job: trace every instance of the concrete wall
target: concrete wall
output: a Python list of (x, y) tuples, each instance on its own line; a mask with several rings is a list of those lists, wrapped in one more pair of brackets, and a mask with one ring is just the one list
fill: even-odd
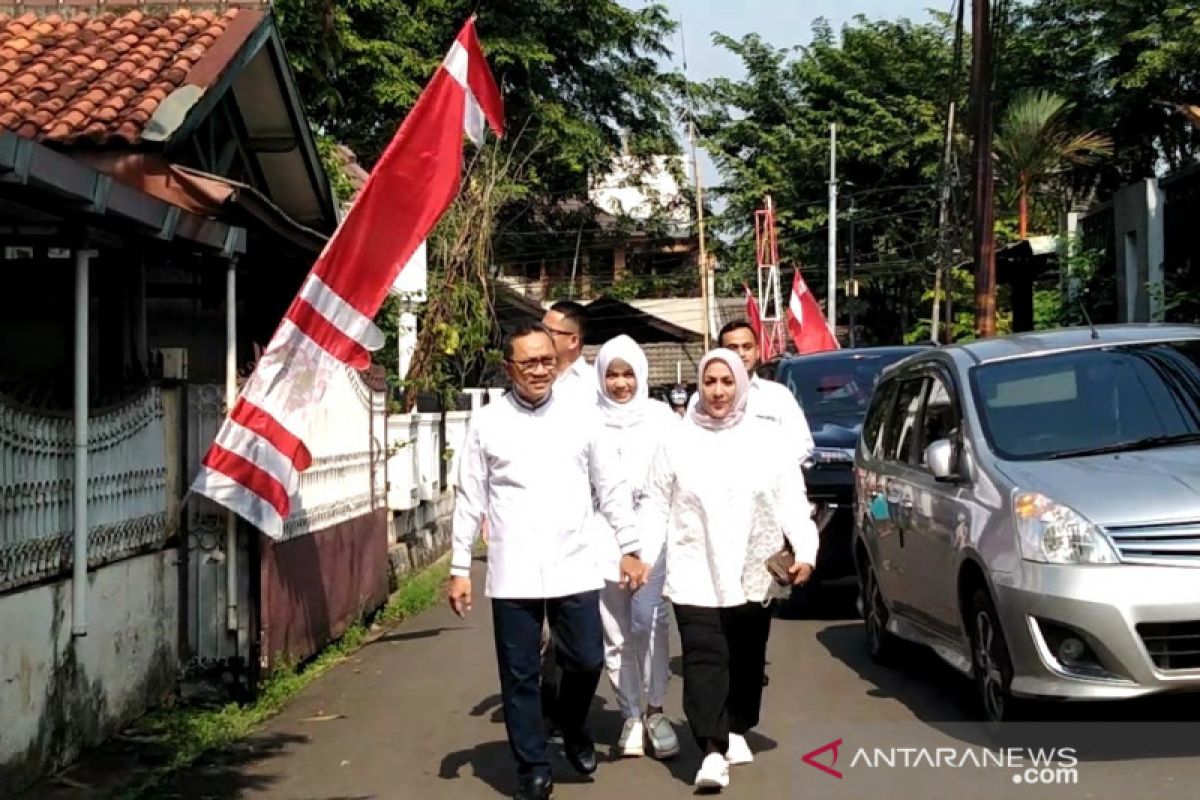
[(88, 632), (84, 638), (71, 637), (71, 580), (65, 580), (0, 595), (0, 797), (73, 760), (83, 747), (96, 744), (164, 699), (174, 687), (178, 654), (178, 579), (174, 550), (124, 560), (98, 569), (89, 575)]
[(1115, 257), (1117, 272), (1119, 317), (1121, 322), (1159, 322), (1163, 319), (1164, 253), (1164, 198), (1155, 179), (1147, 179), (1126, 187), (1117, 192), (1113, 199)]
[(391, 588), (395, 588), (397, 583), (411, 573), (427, 567), (448, 552), (451, 546), (451, 518), (453, 507), (453, 492), (445, 492), (435, 501), (428, 501), (411, 510), (393, 512), (389, 542), (389, 567)]

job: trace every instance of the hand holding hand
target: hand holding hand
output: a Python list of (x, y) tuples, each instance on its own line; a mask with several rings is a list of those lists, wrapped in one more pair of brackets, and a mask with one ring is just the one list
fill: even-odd
[(621, 585), (635, 591), (645, 584), (648, 571), (647, 565), (637, 556), (630, 554), (622, 557), (620, 564)]

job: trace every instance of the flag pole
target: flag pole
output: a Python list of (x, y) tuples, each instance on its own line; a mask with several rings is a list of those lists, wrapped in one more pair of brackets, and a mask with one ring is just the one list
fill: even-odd
[(837, 130), (836, 122), (830, 124), (830, 162), (828, 228), (827, 277), (828, 282), (827, 317), (831, 330), (836, 330), (837, 308), (837, 271), (836, 267), (837, 249), (837, 205), (838, 192), (836, 172)]
[[(688, 130), (696, 200), (697, 231), (699, 252), (699, 274), (704, 350), (710, 349), (712, 336), (709, 288), (709, 269), (705, 235), (705, 226), (703, 200), (703, 188), (698, 163), (694, 115), (689, 88), (687, 94), (688, 116)], [(680, 21), (681, 53), (683, 70), (686, 82), (687, 69), (686, 40), (684, 34), (683, 19), (681, 14)]]

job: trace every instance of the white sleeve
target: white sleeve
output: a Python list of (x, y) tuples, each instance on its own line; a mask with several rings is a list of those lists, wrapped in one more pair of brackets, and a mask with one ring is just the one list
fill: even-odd
[(779, 395), (781, 421), (790, 441), (793, 442), (799, 453), (799, 460), (801, 464), (808, 459), (816, 446), (805, 414), (792, 392), (781, 384), (776, 384), (783, 390)]
[(455, 501), (452, 522), (452, 545), (451, 576), (469, 577), (473, 550), (480, 528), (480, 524), (486, 509), (488, 479), (486, 462), (478, 428), (474, 419), (467, 434), (464, 452), (460, 460), (457, 479)]
[(633, 494), (629, 483), (625, 478), (617, 450), (610, 437), (604, 436), (601, 427), (597, 424), (596, 432), (591, 439), (588, 452), (590, 478), (597, 509), (603, 516), (615, 533), (620, 553), (625, 554), (637, 552), (640, 546), (640, 538), (633, 506)]
[(647, 532), (653, 531), (661, 535), (653, 538), (663, 541), (669, 523), (675, 485), (675, 477), (670, 457), (670, 443), (674, 437), (668, 436), (661, 441), (651, 462), (643, 484), (643, 495), (639, 510), (639, 522)]
[(785, 537), (792, 546), (797, 563), (805, 563), (815, 566), (820, 543), (818, 530), (812, 516), (812, 510), (808, 499), (800, 465), (792, 463), (790, 459), (781, 459), (778, 469), (777, 481), (778, 513)]

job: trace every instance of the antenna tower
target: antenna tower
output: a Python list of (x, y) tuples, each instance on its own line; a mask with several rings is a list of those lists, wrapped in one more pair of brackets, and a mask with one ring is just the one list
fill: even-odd
[(778, 251), (773, 200), (768, 194), (765, 199), (765, 208), (755, 211), (755, 230), (757, 273), (757, 298), (763, 325), (763, 335), (767, 341), (760, 344), (764, 352), (786, 353), (786, 328), (785, 309), (782, 303)]

